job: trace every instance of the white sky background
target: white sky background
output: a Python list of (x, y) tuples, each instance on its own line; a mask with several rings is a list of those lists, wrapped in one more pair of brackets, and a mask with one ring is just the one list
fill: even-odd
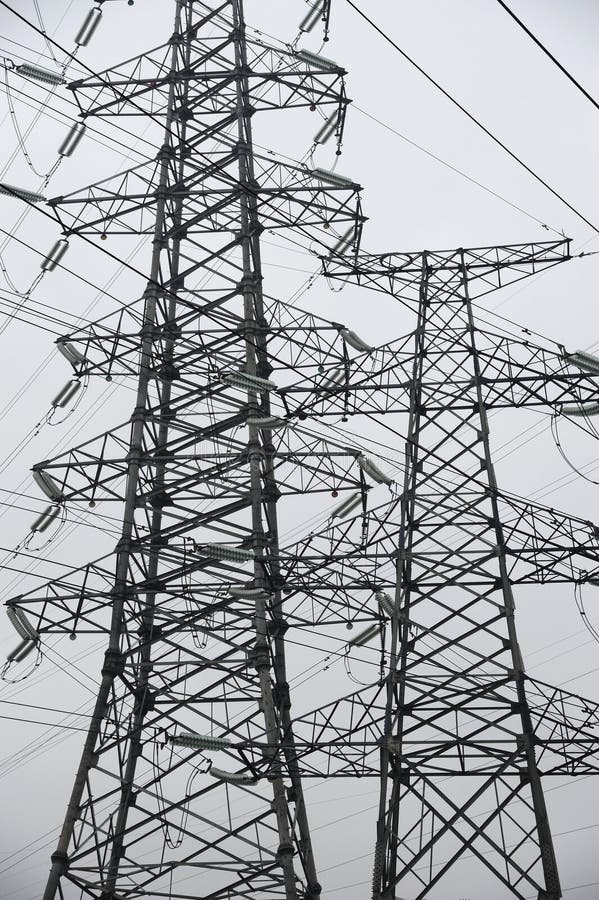
[[(524, 35), (494, 0), (428, 0), (418, 3), (364, 0), (361, 7), (434, 77), (560, 193), (599, 226), (599, 191), (596, 173), (599, 113)], [(438, 249), (545, 239), (554, 233), (452, 172), (362, 114), (350, 109), (339, 171), (364, 184), (365, 247), (376, 251)], [(496, 147), (414, 71), (341, 0), (333, 0), (332, 38), (322, 52), (348, 68), (348, 93), (356, 105), (524, 209), (541, 222), (574, 238), (577, 250), (599, 250), (598, 236)], [(28, 511), (0, 506), (0, 546), (9, 550), (23, 539), (30, 524), (45, 504), (32, 484), (28, 467), (64, 447), (128, 417), (131, 400), (117, 385), (92, 385), (75, 415), (62, 425), (30, 433), (69, 374), (66, 362), (53, 351), (54, 335), (13, 320), (4, 331), (0, 319), (1, 422), (0, 503), (12, 502)], [(61, 824), (83, 734), (45, 730), (41, 726), (4, 720), (0, 768), (0, 879), (2, 900), (35, 900), (44, 882), (54, 836), (41, 837)], [(599, 652), (577, 614), (572, 587), (554, 589), (531, 588), (516, 597), (521, 642), (531, 675), (596, 699), (599, 695)], [(493, 415), (491, 425), (501, 487), (596, 521), (598, 488), (572, 474), (559, 456), (549, 433), (549, 419), (531, 411)], [(599, 348), (597, 307), (598, 256), (573, 261), (484, 301), (484, 305), (573, 349)], [(376, 803), (376, 784), (335, 784), (325, 801), (311, 784), (307, 797), (319, 795), (311, 810), (317, 858), (326, 888), (325, 896), (361, 900), (369, 894), (375, 811), (362, 811)], [(562, 787), (561, 779), (548, 783), (548, 800), (565, 895), (570, 900), (594, 900), (598, 887), (575, 887), (598, 881), (599, 785), (587, 780)], [(599, 35), (599, 6), (589, 0), (513, 0), (513, 9), (595, 98), (599, 96), (596, 48)], [(163, 41), (171, 34), (173, 4), (164, 0), (137, 0), (132, 8), (121, 2), (106, 3), (104, 23), (80, 58), (96, 71)], [(374, 345), (406, 332), (412, 325), (407, 315), (381, 296), (349, 289), (334, 295), (320, 281), (301, 301), (319, 314), (345, 323)], [(71, 711), (91, 701), (100, 657), (88, 654), (69, 670), (81, 683), (61, 673), (54, 655), (23, 685), (0, 687), (0, 698)], [(98, 553), (92, 528), (69, 529), (40, 553), (41, 563), (5, 555), (1, 600), (33, 586), (35, 574), (16, 584), (10, 568), (35, 567), (36, 574), (50, 575), (58, 563), (74, 563)], [(75, 189), (132, 163), (90, 142), (63, 164), (47, 191), (49, 197)], [(311, 142), (315, 118), (286, 112), (285, 127), (257, 116), (255, 127), (256, 142), (300, 159)], [(289, 41), (306, 9), (300, 0), (246, 0), (247, 24)], [(266, 247), (265, 290), (286, 299), (315, 268), (313, 259)], [(54, 273), (43, 280), (33, 297), (72, 317), (83, 313), (96, 292), (64, 273)], [(56, 227), (33, 212), (16, 228), (23, 207), (16, 201), (0, 196), (0, 226), (44, 253), (58, 236)], [(39, 0), (46, 27), (68, 49), (90, 4), (82, 0)], [(0, 31), (29, 50), (0, 39), (3, 55), (35, 61), (46, 49), (38, 36), (0, 7)], [(35, 189), (40, 183), (16, 150), (16, 140), (8, 115), (2, 123), (1, 180)], [(42, 116), (27, 141), (35, 166), (45, 172), (51, 164), (65, 128)], [(89, 248), (74, 245), (64, 263), (101, 286), (110, 279), (117, 265)], [(0, 240), (0, 251), (18, 289), (28, 285), (39, 266), (39, 255)], [(563, 442), (578, 468), (595, 465), (597, 447), (564, 425)], [(62, 714), (0, 703), (0, 714), (57, 723)], [(122, 273), (110, 290), (122, 301), (135, 297), (135, 281)], [(3, 615), (0, 651), (9, 652), (16, 639)], [(599, 587), (584, 594), (591, 618), (598, 622)], [(85, 648), (67, 641), (56, 648), (69, 660), (75, 660)], [(463, 884), (454, 899), (483, 897), (478, 884)], [(15, 8), (34, 21), (33, 0), (12, 0)], [(18, 101), (20, 127), (25, 130), (34, 113)], [(332, 148), (322, 150), (316, 163), (328, 168), (335, 162)], [(28, 379), (49, 353), (52, 360), (32, 384)], [(110, 298), (104, 298), (92, 315), (115, 308)], [(319, 51), (316, 31), (302, 46)], [(7, 412), (4, 407), (18, 391), (18, 402)], [(12, 450), (23, 441), (19, 455), (7, 462)], [(66, 720), (69, 725), (84, 727), (82, 718)], [(17, 488), (31, 498), (9, 496)], [(8, 109), (1, 93), (0, 118)], [(143, 249), (135, 262), (143, 267)]]

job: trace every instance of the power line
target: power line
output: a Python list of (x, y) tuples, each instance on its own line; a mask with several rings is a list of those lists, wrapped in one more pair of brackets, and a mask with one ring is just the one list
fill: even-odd
[(556, 66), (596, 109), (599, 110), (599, 104), (595, 99), (559, 61), (548, 49), (508, 6), (503, 0), (497, 0), (498, 3), (528, 36)]
[(535, 215), (476, 179), (403, 134), (384, 121), (369, 113), (353, 102), (352, 109), (367, 117), (427, 156), (492, 196), (526, 216), (546, 230), (550, 229), (557, 234), (562, 234), (559, 230), (546, 224)]
[(79, 727), (66, 725), (62, 725), (57, 723), (50, 723), (42, 721), (25, 718), (22, 718), (0, 714), (0, 719), (20, 722), (30, 724), (42, 725), (63, 730), (87, 732), (87, 727)]
[(412, 66), (430, 83), (439, 91), (472, 122), (481, 130), (498, 146), (572, 212), (595, 232), (599, 235), (599, 229), (561, 194), (552, 187), (474, 115), (469, 111), (431, 76), (365, 13), (351, 0), (345, 0), (363, 20), (364, 20)]

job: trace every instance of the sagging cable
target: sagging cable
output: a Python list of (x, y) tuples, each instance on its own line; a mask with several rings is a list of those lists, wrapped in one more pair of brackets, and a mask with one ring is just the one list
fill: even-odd
[(557, 414), (554, 414), (551, 418), (550, 424), (551, 432), (555, 445), (562, 458), (567, 465), (573, 472), (586, 481), (595, 485), (599, 484), (599, 481), (593, 479), (587, 476), (574, 465), (566, 454), (562, 446), (559, 435), (557, 418)]

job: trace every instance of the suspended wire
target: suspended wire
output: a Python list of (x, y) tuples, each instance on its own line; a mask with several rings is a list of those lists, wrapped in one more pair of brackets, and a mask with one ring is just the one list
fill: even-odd
[[(61, 164), (63, 157), (59, 156), (51, 168), (45, 173), (39, 172), (34, 165), (32, 159), (25, 142), (25, 138), (20, 128), (13, 101), (9, 78), (10, 69), (7, 66), (4, 71), (4, 79), (9, 111), (17, 139), (19, 147), (28, 166), (35, 175), (42, 179), (41, 191), (48, 185), (51, 178)], [(28, 128), (27, 134), (29, 134), (37, 120), (35, 120)], [(40, 108), (40, 114), (44, 107), (44, 103)], [(56, 88), (54, 88), (48, 93), (52, 94)]]
[(561, 230), (546, 224), (533, 214), (463, 171), (416, 142), (397, 130), (386, 122), (376, 117), (352, 102), (352, 109), (378, 124), (385, 129), (424, 154), (495, 198), (534, 221), (546, 230), (551, 230), (558, 235), (562, 234)]
[[(413, 67), (430, 83), (512, 159), (572, 212), (595, 232), (599, 235), (599, 228), (588, 219), (561, 194), (552, 187), (500, 139), (446, 90), (402, 49), (394, 40), (351, 0), (346, 0), (350, 7), (365, 21)], [(6, 5), (2, 0), (2, 5)]]
[(556, 66), (596, 109), (599, 110), (599, 104), (595, 99), (573, 76), (556, 58), (547, 48), (522, 21), (507, 5), (503, 0), (497, 0), (498, 3), (528, 36)]
[[(494, 318), (511, 325), (517, 329), (517, 333), (533, 334), (546, 340), (550, 340), (539, 333), (529, 329), (523, 328), (511, 319), (500, 315), (490, 310), (486, 310), (478, 304), (473, 304), (475, 307), (480, 308), (484, 311), (485, 315), (490, 315)], [(84, 240), (103, 252), (108, 254), (112, 258), (116, 258), (106, 250), (106, 248), (99, 246), (84, 235), (78, 235)], [(289, 236), (283, 234), (278, 236), (300, 248), (300, 252), (306, 252), (302, 245), (296, 242)], [(31, 204), (31, 206), (43, 215), (53, 219), (52, 215)], [(142, 277), (144, 277), (143, 273), (133, 268), (131, 270)], [(480, 316), (482, 321), (486, 321), (484, 316)], [(294, 160), (299, 166), (302, 162)], [(126, 132), (128, 135), (133, 136), (130, 132)], [(319, 273), (317, 271), (313, 277)]]
[(58, 60), (54, 54), (52, 46), (47, 37), (47, 33), (39, 5), (38, 0), (33, 0), (34, 7), (40, 28), (41, 33), (43, 36), (50, 55), (54, 63), (59, 64)]
[(551, 417), (551, 433), (556, 447), (562, 458), (573, 472), (588, 482), (597, 485), (599, 481), (591, 478), (574, 465), (566, 454), (560, 441), (558, 427), (558, 413), (554, 413)]
[[(579, 582), (574, 584), (574, 593), (576, 605), (581, 616), (585, 627), (596, 643), (599, 643), (599, 632), (597, 629), (589, 619), (585, 609), (582, 592), (582, 583)], [(580, 573), (582, 577), (584, 573)]]

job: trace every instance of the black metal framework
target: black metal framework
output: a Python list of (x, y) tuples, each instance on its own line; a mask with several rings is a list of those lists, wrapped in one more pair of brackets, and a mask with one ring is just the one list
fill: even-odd
[[(594, 525), (503, 492), (496, 482), (489, 443), (488, 410), (523, 406), (554, 411), (596, 403), (598, 379), (556, 344), (513, 336), (475, 321), (474, 299), (570, 258), (568, 240), (438, 252), (373, 255), (360, 252), (362, 215), (358, 183), (255, 152), (251, 124), (255, 113), (304, 106), (326, 110), (341, 144), (347, 104), (342, 68), (246, 36), (241, 0), (213, 4), (176, 0), (176, 25), (169, 44), (71, 86), (83, 116), (143, 116), (163, 131), (158, 159), (49, 202), (67, 236), (148, 235), (154, 249), (145, 296), (59, 342), (78, 376), (120, 377), (136, 386), (132, 419), (34, 468), (60, 506), (124, 512), (117, 549), (8, 602), (26, 615), (37, 636), (105, 634), (108, 642), (99, 693), (43, 900), (132, 900), (137, 897), (272, 898), (316, 900), (321, 892), (303, 788), (305, 779), (369, 777), (381, 781), (373, 880), (373, 900), (423, 900), (466, 853), (475, 855), (490, 879), (518, 898), (556, 899), (562, 896), (541, 785), (546, 775), (599, 773), (598, 705), (526, 677), (515, 631), (513, 586), (599, 579), (599, 531)], [(413, 331), (378, 348), (356, 348), (344, 327), (263, 294), (260, 236), (265, 229), (290, 231), (298, 243), (319, 253), (326, 276), (392, 295), (416, 316)], [(344, 626), (362, 624), (381, 645), (381, 663), (368, 686), (292, 714), (286, 656), (288, 634), (348, 636)], [(385, 415), (406, 438), (401, 483), (370, 467), (361, 450), (324, 427), (332, 420)], [(355, 504), (300, 540), (281, 547), (277, 509), (296, 510), (332, 490)], [(392, 487), (388, 501), (371, 500), (376, 482)], [(329, 3), (315, 9), (328, 28)]]

